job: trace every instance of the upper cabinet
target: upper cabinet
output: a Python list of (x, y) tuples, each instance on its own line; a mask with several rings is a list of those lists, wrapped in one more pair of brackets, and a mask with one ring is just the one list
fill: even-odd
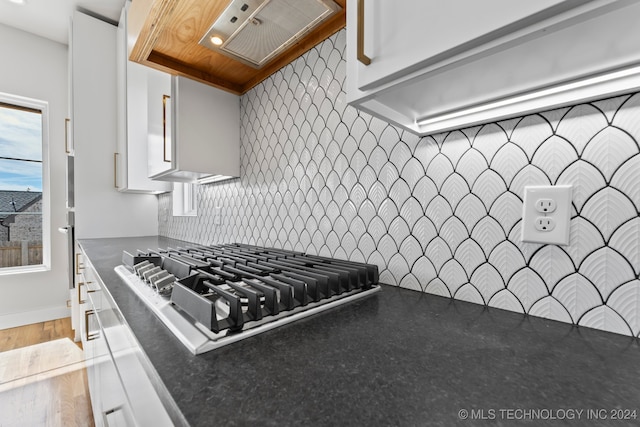
[[(72, 145), (75, 157), (74, 166), (75, 231), (77, 238), (92, 238), (155, 235), (158, 230), (158, 201), (156, 196), (149, 194), (130, 194), (117, 191), (121, 184), (117, 176), (118, 158), (117, 143), (117, 114), (118, 110), (116, 76), (117, 50), (117, 28), (113, 25), (80, 12), (75, 11), (72, 22), (72, 39), (70, 44), (72, 99)], [(123, 220), (123, 212), (133, 212)]]
[(640, 27), (636, 23), (640, 12), (640, 2), (629, 0), (542, 0), (531, 2), (504, 0), (469, 1), (408, 0), (400, 4), (381, 0), (347, 0), (347, 100), (354, 106), (420, 135), (424, 135), (593, 99), (632, 91), (640, 86), (640, 50)]
[[(181, 76), (172, 76), (171, 81), (171, 92), (169, 96), (155, 97), (154, 101), (163, 115), (163, 145), (157, 144), (153, 156), (169, 160), (171, 166), (152, 176), (153, 179), (178, 182), (210, 181), (240, 176), (240, 101), (238, 96)], [(150, 106), (149, 111), (159, 109)]]
[[(172, 190), (170, 184), (149, 179), (148, 159), (151, 152), (149, 145), (154, 143), (148, 131), (148, 112), (147, 95), (148, 75), (149, 71), (162, 74), (136, 63), (127, 60), (127, 33), (126, 29), (128, 1), (122, 11), (117, 33), (117, 99), (118, 105), (117, 114), (118, 124), (116, 164), (116, 189), (125, 192), (160, 193)], [(167, 82), (171, 76), (165, 74)]]

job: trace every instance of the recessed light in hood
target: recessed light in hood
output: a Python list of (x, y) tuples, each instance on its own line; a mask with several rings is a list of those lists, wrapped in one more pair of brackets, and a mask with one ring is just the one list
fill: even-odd
[[(201, 39), (199, 44), (217, 52), (227, 55), (255, 68), (260, 68), (311, 30), (339, 11), (341, 7), (332, 0), (233, 0)], [(211, 41), (216, 38), (223, 43), (216, 45)]]

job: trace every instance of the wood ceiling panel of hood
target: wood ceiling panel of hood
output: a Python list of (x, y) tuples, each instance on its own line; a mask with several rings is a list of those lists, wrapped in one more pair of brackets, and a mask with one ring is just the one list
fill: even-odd
[(237, 94), (244, 93), (281, 68), (345, 26), (345, 16), (346, 0), (334, 0), (342, 7), (341, 11), (324, 22), (261, 69), (255, 69), (229, 57), (210, 50), (197, 44), (211, 25), (229, 4), (231, 0), (134, 0), (129, 11), (128, 30), (129, 40), (135, 40), (130, 55), (130, 60), (177, 75), (183, 75)]

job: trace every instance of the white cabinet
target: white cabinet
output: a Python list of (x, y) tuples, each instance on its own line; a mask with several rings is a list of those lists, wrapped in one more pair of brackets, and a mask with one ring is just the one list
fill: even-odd
[[(227, 177), (238, 177), (240, 173), (240, 102), (238, 96), (181, 76), (172, 76), (171, 81), (171, 90), (169, 110), (171, 119), (169, 124), (171, 137), (170, 146), (170, 154), (171, 166), (166, 170), (151, 176), (154, 179), (178, 182), (192, 182), (199, 179), (218, 176)], [(163, 146), (157, 156), (165, 155)], [(162, 105), (162, 99), (154, 101)]]
[[(117, 177), (116, 186), (119, 191), (130, 192), (152, 193), (156, 194), (172, 190), (170, 184), (149, 179), (148, 161), (149, 154), (154, 152), (148, 148), (153, 142), (148, 127), (147, 81), (149, 72), (162, 73), (128, 60), (127, 35), (126, 27), (127, 23), (127, 9), (130, 4), (128, 1), (122, 11), (117, 31), (118, 37), (117, 44), (118, 144), (116, 165), (117, 171)], [(169, 76), (165, 75), (168, 81)]]
[(119, 184), (116, 176), (118, 157), (116, 143), (117, 138), (116, 55), (116, 26), (76, 11), (72, 19), (71, 68), (73, 117), (71, 122), (73, 139), (75, 183), (75, 229), (77, 238), (89, 238), (156, 235), (158, 228), (158, 202), (156, 195), (122, 193), (118, 191)]
[(84, 285), (81, 286), (83, 304), (79, 307), (83, 315), (82, 342), (85, 355), (89, 390), (95, 422), (96, 426), (169, 426), (186, 425), (186, 421), (178, 409), (129, 328), (116, 304), (89, 260), (79, 248), (80, 256), (84, 262), (81, 275)]
[(489, 0), (480, 2), (468, 0), (442, 1), (437, 0), (392, 2), (381, 0), (347, 0), (347, 101), (356, 107), (421, 135), (443, 131), (610, 95), (632, 91), (640, 86), (638, 67), (640, 63), (640, 27), (636, 24), (640, 11), (640, 2), (629, 0), (593, 0), (589, 1), (549, 0), (526, 2), (507, 0)]

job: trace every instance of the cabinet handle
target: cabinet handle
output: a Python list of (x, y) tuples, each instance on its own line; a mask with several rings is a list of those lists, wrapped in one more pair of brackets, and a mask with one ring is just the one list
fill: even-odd
[(69, 118), (65, 118), (65, 152), (66, 154), (70, 154), (71, 152), (69, 149), (69, 130), (68, 128), (70, 124), (70, 120)]
[(95, 315), (96, 311), (92, 309), (93, 310), (86, 310), (85, 313), (85, 327), (86, 341), (91, 341), (99, 337), (99, 334), (97, 333), (90, 335), (89, 332), (89, 316), (91, 315)]
[[(78, 282), (78, 300), (79, 304), (83, 304), (86, 303), (86, 300), (81, 300), (81, 286), (93, 283), (94, 282), (88, 281), (86, 282)], [(88, 288), (87, 293), (92, 293), (97, 291), (94, 290), (89, 290)]]
[(117, 161), (119, 153), (115, 152), (114, 155), (114, 188), (118, 189), (119, 188), (117, 182)]
[(369, 57), (365, 55), (364, 50), (364, 28), (365, 24), (364, 9), (365, 0), (358, 0), (357, 21), (357, 60), (366, 65), (370, 65), (371, 61)]
[(163, 103), (163, 161), (169, 163), (172, 161), (167, 158), (167, 128), (166, 124), (167, 120), (167, 102), (171, 97), (168, 95), (163, 95), (162, 101)]
[(81, 254), (80, 252), (79, 252), (75, 254), (76, 258), (76, 262), (75, 265), (76, 275), (80, 275), (81, 274), (79, 270), (80, 270), (84, 269), (84, 265), (80, 264), (79, 258)]

